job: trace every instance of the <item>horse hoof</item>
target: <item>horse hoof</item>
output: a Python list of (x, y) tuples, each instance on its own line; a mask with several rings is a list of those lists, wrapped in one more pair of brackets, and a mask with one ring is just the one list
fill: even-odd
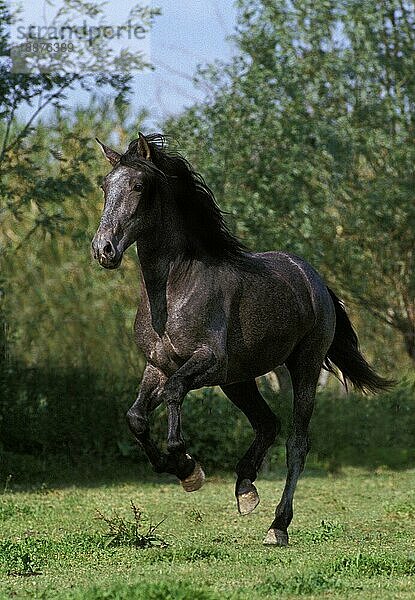
[(272, 528), (271, 527), (268, 531), (266, 536), (263, 542), (264, 545), (271, 545), (281, 547), (288, 546), (288, 536), (287, 532)]
[(255, 486), (251, 482), (247, 479), (242, 481), (238, 488), (240, 490), (244, 490), (236, 495), (238, 511), (242, 516), (246, 515), (250, 513), (259, 505), (260, 499), (257, 491)]
[(196, 463), (195, 467), (192, 473), (185, 479), (181, 481), (182, 486), (186, 492), (191, 492), (196, 491), (202, 487), (205, 481), (205, 474), (202, 468), (199, 463)]

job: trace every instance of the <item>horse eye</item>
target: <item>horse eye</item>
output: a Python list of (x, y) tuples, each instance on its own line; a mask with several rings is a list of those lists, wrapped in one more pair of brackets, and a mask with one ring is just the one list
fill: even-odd
[(135, 184), (133, 189), (136, 191), (141, 191), (143, 188), (143, 184), (141, 183), (137, 183)]

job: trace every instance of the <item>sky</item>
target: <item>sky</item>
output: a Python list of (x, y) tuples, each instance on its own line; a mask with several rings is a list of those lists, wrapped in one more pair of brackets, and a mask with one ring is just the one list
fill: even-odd
[(149, 110), (154, 124), (158, 124), (167, 116), (178, 113), (186, 107), (203, 98), (203, 92), (195, 88), (192, 82), (198, 64), (210, 63), (217, 59), (230, 58), (235, 51), (233, 44), (227, 38), (234, 33), (236, 13), (232, 0), (161, 0), (152, 4), (162, 7), (162, 15), (156, 19), (150, 38), (150, 59), (156, 69), (153, 73), (137, 75), (134, 87), (134, 101), (141, 106), (146, 106)]
[[(137, 74), (134, 79), (131, 102), (139, 110), (145, 106), (150, 115), (145, 124), (150, 128), (160, 126), (165, 118), (179, 113), (199, 100), (203, 100), (203, 92), (195, 87), (192, 80), (199, 65), (206, 65), (218, 59), (229, 59), (235, 51), (232, 41), (228, 39), (234, 32), (236, 20), (236, 11), (233, 0), (134, 0), (107, 0), (105, 10), (107, 24), (116, 26), (124, 21), (132, 5), (137, 2), (161, 9), (161, 15), (155, 18), (154, 24), (145, 46), (147, 56), (154, 69)], [(25, 25), (50, 25), (52, 16), (56, 15), (56, 10), (61, 4), (63, 0), (53, 0), (54, 4), (52, 8), (48, 5), (48, 0), (18, 0), (23, 4)], [(77, 90), (69, 94), (69, 103), (73, 106), (80, 103), (88, 102), (88, 93)], [(133, 42), (127, 42), (131, 50)]]

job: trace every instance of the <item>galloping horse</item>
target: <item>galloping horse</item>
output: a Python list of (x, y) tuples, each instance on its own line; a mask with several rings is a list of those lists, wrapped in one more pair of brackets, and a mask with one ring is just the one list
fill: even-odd
[[(393, 383), (378, 376), (359, 352), (357, 338), (343, 305), (312, 267), (301, 258), (286, 252), (250, 253), (227, 228), (213, 194), (202, 178), (181, 155), (165, 150), (163, 136), (155, 134), (146, 137), (140, 133), (138, 139), (130, 143), (127, 152), (120, 154), (97, 140), (112, 169), (102, 182), (105, 204), (100, 223), (92, 243), (94, 256), (106, 269), (115, 269), (121, 264), (123, 253), (135, 241), (137, 245), (142, 296), (135, 322), (136, 342), (148, 359), (138, 396), (126, 415), (130, 429), (143, 448), (156, 471), (176, 474), (187, 491), (197, 490), (204, 482), (204, 471), (187, 452), (181, 429), (181, 406), (187, 393), (203, 386), (220, 386), (225, 394), (248, 418), (255, 432), (255, 439), (236, 467), (237, 478), (235, 491), (239, 512), (246, 515), (258, 505), (259, 497), (254, 482), (265, 455), (279, 432), (280, 422), (258, 391), (255, 379), (284, 363), (290, 372), (294, 396), (292, 431), (287, 441), (287, 477), (285, 487), (264, 543), (285, 547), (288, 542), (287, 529), (293, 517), (293, 494), (309, 448), (308, 431), (319, 374), (322, 367), (335, 372), (334, 364), (358, 390), (375, 392), (387, 388)], [(162, 401), (166, 404), (168, 415), (167, 453), (161, 452), (150, 438), (149, 415)]]

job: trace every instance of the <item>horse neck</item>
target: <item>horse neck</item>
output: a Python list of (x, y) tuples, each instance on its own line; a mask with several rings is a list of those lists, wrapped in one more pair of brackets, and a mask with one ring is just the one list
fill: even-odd
[(167, 290), (169, 283), (169, 276), (173, 269), (180, 269), (186, 246), (187, 239), (183, 223), (178, 214), (176, 207), (172, 198), (160, 199), (163, 204), (156, 204), (159, 208), (152, 228), (137, 241), (137, 250), (140, 266), (140, 276), (142, 293), (147, 296), (151, 322), (153, 328), (161, 337), (164, 333), (167, 321)]
[(157, 208), (153, 226), (137, 240), (137, 251), (143, 282), (146, 288), (159, 288), (165, 286), (171, 267), (179, 262), (185, 251), (187, 238), (185, 229), (172, 197), (161, 198), (158, 194), (154, 201)]

